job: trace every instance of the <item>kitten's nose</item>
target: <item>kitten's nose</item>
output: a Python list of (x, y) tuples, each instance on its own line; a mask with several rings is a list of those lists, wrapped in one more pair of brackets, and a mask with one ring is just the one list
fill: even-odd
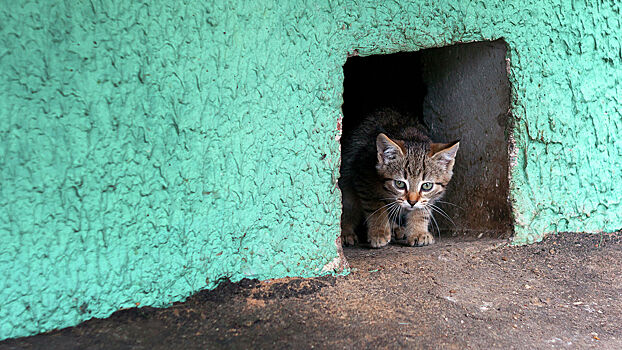
[(415, 192), (409, 192), (407, 196), (407, 201), (413, 208), (420, 198), (420, 196)]

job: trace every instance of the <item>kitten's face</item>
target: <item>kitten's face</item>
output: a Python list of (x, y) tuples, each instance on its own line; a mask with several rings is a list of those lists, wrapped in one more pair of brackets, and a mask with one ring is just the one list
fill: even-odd
[(379, 197), (386, 202), (396, 201), (405, 210), (423, 209), (442, 197), (446, 187), (451, 178), (456, 153), (459, 146), (458, 142), (446, 144), (429, 144), (417, 142), (406, 142), (399, 140), (392, 140), (383, 134), (377, 136), (378, 161), (377, 166), (378, 173), (383, 179), (382, 192)]

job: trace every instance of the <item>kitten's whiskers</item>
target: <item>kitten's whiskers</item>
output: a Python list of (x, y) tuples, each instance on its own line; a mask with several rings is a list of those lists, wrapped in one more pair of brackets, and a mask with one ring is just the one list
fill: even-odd
[(436, 221), (434, 217), (432, 212), (426, 207), (425, 208), (428, 213), (429, 213), (430, 217), (433, 221), (437, 229), (439, 239), (440, 241), (441, 234), (440, 230)]
[(364, 224), (366, 224), (369, 219), (376, 213), (382, 209), (386, 207), (396, 203), (395, 201), (390, 203), (389, 203), (379, 208), (367, 216), (366, 220), (365, 220)]
[(388, 215), (387, 214), (387, 219), (385, 224), (388, 226), (387, 229), (389, 231), (391, 231), (392, 223), (392, 217), (393, 211), (395, 207), (392, 204), (387, 211)]
[(385, 227), (391, 232), (391, 218), (392, 213), (395, 209), (395, 206), (399, 206), (396, 201), (387, 204), (379, 208), (370, 214), (365, 221), (366, 224), (370, 219), (379, 211), (384, 208), (387, 208), (382, 211), (375, 217), (371, 223), (371, 225), (376, 226), (384, 219), (385, 221)]
[[(396, 214), (397, 218), (397, 226), (398, 224), (397, 230), (402, 231), (402, 233), (400, 239), (402, 239), (405, 235), (403, 231), (402, 224), (402, 207), (399, 203), (397, 206)], [(397, 240), (397, 234), (395, 237), (396, 237)]]
[(387, 220), (388, 228), (388, 229), (391, 233), (394, 220), (395, 213), (399, 210), (400, 207), (399, 204), (398, 205), (396, 201), (392, 203), (393, 205), (389, 207), (388, 211), (387, 209), (388, 215)]
[(430, 207), (432, 209), (440, 214), (452, 223), (454, 227), (456, 226), (453, 220), (449, 217), (447, 213), (437, 206), (433, 204), (429, 203), (428, 204)]
[(397, 204), (393, 207), (392, 214), (392, 218), (391, 222), (394, 222), (398, 220), (399, 218), (399, 216), (398, 216), (401, 209), (401, 206)]
[(450, 202), (439, 200), (434, 201), (436, 202), (446, 204), (453, 206), (462, 210), (466, 210), (464, 208), (460, 206)]

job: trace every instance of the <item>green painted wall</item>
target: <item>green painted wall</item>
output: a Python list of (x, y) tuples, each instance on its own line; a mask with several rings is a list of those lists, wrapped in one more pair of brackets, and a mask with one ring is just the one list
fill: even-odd
[(534, 242), (547, 233), (561, 231), (610, 231), (621, 227), (622, 204), (622, 67), (620, 6), (615, 0), (587, 6), (578, 1), (397, 1), (393, 2), (359, 1), (184, 1), (38, 1), (6, 1), (0, 8), (0, 236), (0, 338), (15, 337), (72, 325), (93, 317), (104, 317), (121, 308), (147, 305), (164, 306), (201, 289), (214, 287), (220, 279), (269, 278), (293, 275), (311, 276), (330, 271), (338, 256), (334, 240), (339, 236), (340, 195), (334, 183), (338, 174), (339, 152), (337, 122), (340, 118), (342, 67), (349, 52), (372, 54), (415, 50), (459, 42), (503, 38), (508, 42), (515, 122), (516, 156), (511, 185), (516, 219), (516, 243)]

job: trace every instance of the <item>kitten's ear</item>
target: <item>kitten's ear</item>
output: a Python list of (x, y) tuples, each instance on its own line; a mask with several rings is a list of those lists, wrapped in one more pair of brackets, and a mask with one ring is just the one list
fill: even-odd
[(449, 143), (432, 143), (430, 151), (429, 156), (438, 163), (445, 167), (446, 169), (451, 170), (454, 164), (456, 154), (459, 148), (459, 140)]
[(378, 162), (380, 166), (381, 165), (385, 164), (395, 159), (396, 157), (405, 155), (402, 146), (388, 138), (384, 133), (380, 133), (377, 137), (376, 141)]

